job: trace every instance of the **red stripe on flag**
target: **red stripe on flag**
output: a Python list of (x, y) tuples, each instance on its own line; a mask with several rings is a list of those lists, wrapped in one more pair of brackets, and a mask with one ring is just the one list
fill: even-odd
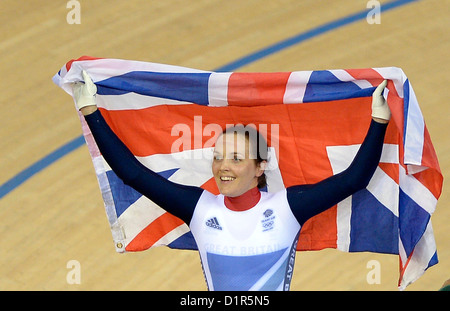
[(348, 73), (357, 80), (367, 80), (372, 83), (373, 86), (376, 86), (380, 84), (384, 79), (378, 72), (371, 68), (367, 68), (365, 69), (346, 69), (347, 73)]
[(433, 195), (438, 200), (442, 192), (443, 177), (439, 170), (437, 173), (435, 169), (427, 169), (425, 170), (420, 172), (412, 175), (418, 180), (418, 181), (424, 185)]
[(380, 163), (379, 166), (384, 172), (386, 174), (393, 180), (398, 184), (399, 184), (399, 168), (398, 164), (388, 163)]
[(217, 195), (220, 193), (216, 182), (214, 178), (210, 178), (209, 180), (202, 185), (201, 184), (201, 188), (206, 190), (216, 195)]
[(417, 179), (429, 189), (437, 199), (440, 197), (442, 190), (443, 178), (437, 156), (433, 145), (427, 128), (425, 124), (424, 133), (424, 143), (422, 157), (422, 166), (433, 168), (430, 170), (426, 170), (414, 175)]
[(233, 73), (230, 77), (228, 84), (228, 103), (231, 107), (232, 105), (241, 106), (270, 105), (279, 104), (283, 104), (283, 100), (286, 88), (286, 86), (290, 73), (288, 72), (283, 72), (281, 73), (268, 73), (264, 74), (258, 73)]
[(169, 213), (166, 212), (151, 223), (136, 236), (126, 247), (126, 251), (140, 251), (145, 250), (149, 248), (154, 245), (157, 241), (163, 237), (171, 231), (184, 223), (183, 221)]
[(89, 56), (81, 56), (81, 57), (77, 59), (73, 59), (66, 63), (66, 67), (67, 71), (69, 71), (73, 62), (79, 61), (92, 60), (103, 59), (101, 58), (97, 58)]

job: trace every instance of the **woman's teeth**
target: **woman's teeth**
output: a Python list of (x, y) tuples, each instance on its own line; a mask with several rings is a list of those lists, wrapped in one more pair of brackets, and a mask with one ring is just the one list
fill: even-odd
[(235, 179), (235, 177), (223, 176), (219, 178), (223, 181), (231, 181)]

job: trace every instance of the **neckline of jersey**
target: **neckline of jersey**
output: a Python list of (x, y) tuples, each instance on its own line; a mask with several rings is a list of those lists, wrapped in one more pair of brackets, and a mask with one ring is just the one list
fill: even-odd
[(241, 195), (236, 197), (231, 197), (225, 196), (224, 201), (225, 206), (230, 210), (239, 212), (246, 211), (254, 207), (259, 201), (261, 197), (261, 193), (257, 187), (254, 187)]

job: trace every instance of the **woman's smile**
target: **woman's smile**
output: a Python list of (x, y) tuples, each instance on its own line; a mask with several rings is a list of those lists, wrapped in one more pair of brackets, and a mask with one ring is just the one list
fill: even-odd
[(235, 177), (227, 176), (221, 176), (220, 179), (222, 182), (230, 182), (236, 179)]

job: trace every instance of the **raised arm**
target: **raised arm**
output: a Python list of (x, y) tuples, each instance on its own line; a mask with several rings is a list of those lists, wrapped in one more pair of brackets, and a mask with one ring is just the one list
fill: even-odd
[(125, 183), (153, 201), (168, 212), (182, 219), (185, 223), (189, 224), (195, 207), (203, 189), (197, 187), (181, 185), (170, 181), (150, 170), (139, 162), (129, 150), (110, 128), (97, 108), (95, 100), (96, 87), (86, 72), (82, 72), (86, 83), (75, 83), (73, 87), (75, 100), (78, 108), (82, 113), (103, 156), (112, 169)]
[(385, 133), (390, 116), (390, 110), (382, 95), (386, 82), (385, 80), (373, 93), (372, 108), (372, 120), (367, 134), (357, 154), (348, 168), (342, 172), (315, 184), (294, 186), (287, 188), (287, 198), (293, 213), (302, 226), (310, 218), (328, 209), (359, 190), (366, 188), (378, 165), (381, 155)]

